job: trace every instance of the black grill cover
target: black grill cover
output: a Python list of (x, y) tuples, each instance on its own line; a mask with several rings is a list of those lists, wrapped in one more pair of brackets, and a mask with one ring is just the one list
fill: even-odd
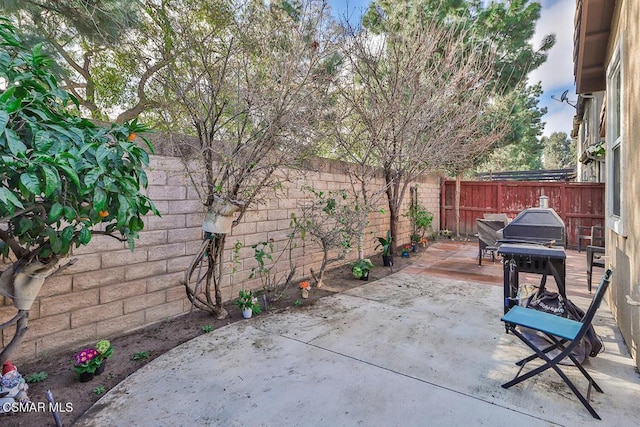
[(565, 224), (557, 213), (551, 208), (531, 208), (523, 211), (502, 230), (501, 242), (517, 242), (546, 244), (552, 241), (558, 246), (566, 246), (566, 237)]

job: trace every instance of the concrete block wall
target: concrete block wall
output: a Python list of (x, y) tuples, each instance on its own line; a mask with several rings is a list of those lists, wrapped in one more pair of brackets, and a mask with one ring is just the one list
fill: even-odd
[[(165, 156), (151, 156), (147, 194), (155, 203), (163, 217), (148, 216), (133, 253), (124, 244), (110, 237), (95, 235), (89, 245), (74, 249), (72, 255), (77, 261), (62, 273), (47, 279), (30, 312), (29, 330), (14, 359), (21, 361), (34, 359), (48, 353), (78, 351), (82, 345), (129, 332), (188, 312), (191, 306), (186, 297), (183, 282), (186, 269), (202, 244), (203, 206), (179, 158)], [(236, 298), (239, 289), (262, 289), (260, 279), (250, 279), (251, 269), (257, 265), (251, 246), (260, 242), (273, 240), (275, 260), (287, 244), (292, 212), (299, 215), (299, 206), (308, 193), (302, 190), (306, 186), (324, 190), (346, 189), (349, 185), (348, 176), (343, 172), (340, 162), (317, 159), (310, 170), (285, 183), (282, 190), (245, 214), (243, 220), (227, 237), (227, 249), (222, 291), (224, 301)], [(309, 277), (310, 269), (319, 267), (322, 256), (320, 249), (313, 242), (296, 240), (292, 256), (297, 269), (296, 278)], [(439, 176), (426, 176), (418, 180), (419, 202), (434, 214), (434, 229), (439, 225)], [(373, 212), (366, 230), (364, 241), (366, 254), (373, 255), (377, 236), (384, 236), (389, 226), (387, 214)], [(0, 299), (0, 324), (15, 315), (15, 308)], [(409, 243), (410, 223), (401, 216), (399, 244)], [(277, 277), (285, 276), (289, 266), (288, 257), (284, 256), (276, 264)], [(1, 347), (7, 346), (15, 329), (7, 328), (1, 333)], [(233, 273), (232, 249), (236, 241), (242, 244)], [(385, 194), (378, 205), (387, 211)], [(354, 248), (345, 263), (358, 257)], [(383, 187), (383, 179), (379, 176), (373, 184)], [(406, 192), (404, 212), (410, 201)]]

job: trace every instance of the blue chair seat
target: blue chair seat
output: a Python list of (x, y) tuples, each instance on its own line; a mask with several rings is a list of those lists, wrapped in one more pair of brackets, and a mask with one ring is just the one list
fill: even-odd
[(501, 320), (505, 322), (533, 329), (568, 340), (574, 340), (583, 325), (581, 322), (576, 321), (552, 314), (543, 312), (537, 310), (515, 306), (508, 313), (503, 316)]

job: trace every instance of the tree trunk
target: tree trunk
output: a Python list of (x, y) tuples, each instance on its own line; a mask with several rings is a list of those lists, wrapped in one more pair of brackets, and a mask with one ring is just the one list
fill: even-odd
[(18, 314), (9, 321), (0, 325), (0, 333), (7, 327), (15, 323), (16, 327), (13, 338), (0, 353), (0, 367), (5, 361), (9, 360), (11, 355), (20, 344), (27, 330), (29, 310), (38, 294), (46, 279), (60, 269), (60, 260), (53, 261), (47, 264), (44, 264), (36, 260), (34, 260), (27, 264), (16, 268), (16, 262), (3, 271), (0, 277), (0, 293), (12, 299), (14, 305), (18, 310)]
[(397, 251), (396, 249), (398, 245), (398, 238), (397, 240), (398, 232), (398, 210), (395, 205), (396, 204), (389, 204), (390, 216), (390, 224), (391, 240), (390, 255), (396, 255)]
[(461, 173), (456, 173), (455, 193), (455, 197), (454, 206), (455, 216), (456, 236), (460, 238), (460, 206), (461, 184)]
[(27, 310), (19, 310), (15, 317), (9, 321), (1, 325), (0, 326), (0, 333), (5, 328), (14, 323), (16, 323), (16, 329), (13, 337), (10, 342), (6, 345), (0, 353), (0, 366), (2, 366), (6, 361), (11, 359), (12, 354), (22, 341), (23, 338), (27, 331), (29, 311)]
[(391, 243), (390, 244), (390, 255), (396, 255), (397, 235), (397, 226), (398, 214), (396, 206), (397, 190), (391, 171), (385, 171), (385, 175), (386, 191), (389, 211)]
[(326, 267), (328, 263), (329, 248), (323, 244), (323, 257), (320, 269), (317, 274), (311, 269), (310, 271), (316, 283), (316, 288), (321, 288), (323, 285), (323, 278)]
[[(217, 235), (210, 239), (206, 240), (187, 271), (185, 278), (185, 288), (187, 296), (194, 307), (207, 311), (219, 319), (223, 319), (227, 317), (229, 313), (222, 307), (222, 299), (220, 285), (222, 277), (223, 265), (222, 255), (224, 251), (224, 235)], [(206, 270), (202, 274), (202, 267), (206, 258)], [(205, 286), (204, 291), (200, 286), (204, 280)]]

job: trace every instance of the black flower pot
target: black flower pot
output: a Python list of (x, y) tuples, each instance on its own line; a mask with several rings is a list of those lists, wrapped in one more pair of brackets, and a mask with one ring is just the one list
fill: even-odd
[(95, 371), (95, 375), (100, 375), (104, 372), (106, 365), (106, 360), (107, 359), (103, 360), (101, 364)]
[(389, 267), (393, 265), (393, 256), (391, 255), (384, 255), (382, 256), (383, 260), (383, 265), (387, 267)]
[(359, 280), (368, 281), (369, 277), (369, 270), (365, 269), (363, 269), (362, 271), (362, 275)]
[(93, 380), (94, 378), (94, 373), (87, 372), (83, 372), (79, 374), (79, 381), (82, 382), (88, 382)]

